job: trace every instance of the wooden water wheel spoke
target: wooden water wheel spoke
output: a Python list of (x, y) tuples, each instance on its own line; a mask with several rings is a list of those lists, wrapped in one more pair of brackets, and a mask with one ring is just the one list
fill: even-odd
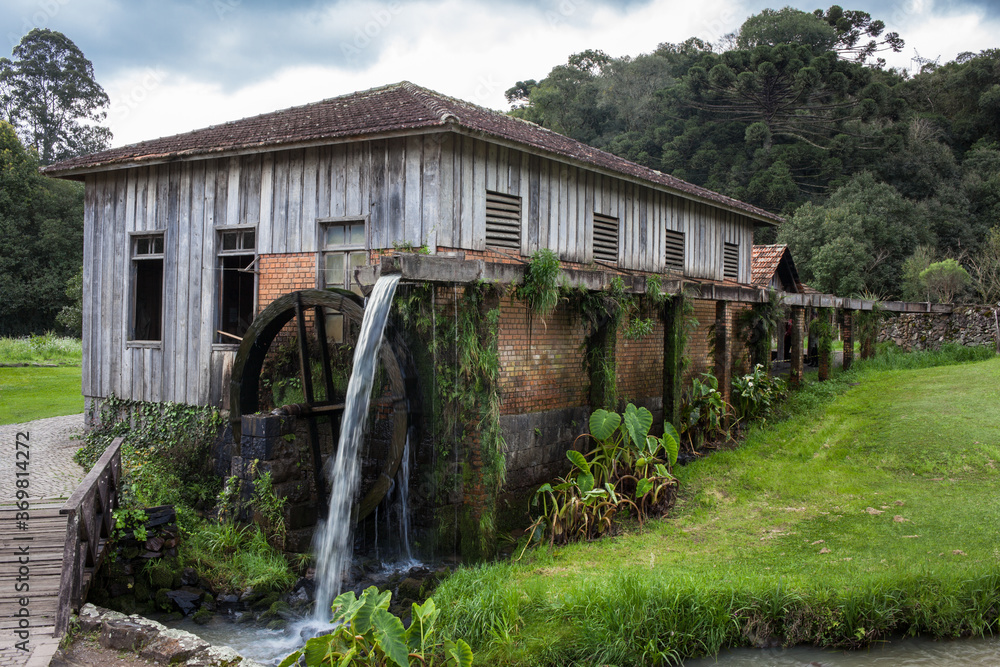
[(333, 400), (334, 389), (332, 373), (326, 328), (325, 314), (321, 306), (314, 307), (314, 314), (316, 322), (317, 336), (319, 343), (320, 352), (324, 378), (325, 395), (328, 402)]
[(314, 402), (311, 371), (311, 367), (306, 326), (301, 297), (301, 293), (297, 291), (295, 305), (295, 315), (297, 323), (298, 339), (298, 347), (300, 366), (300, 377), (302, 385), (304, 399), (307, 404), (312, 405)]
[[(364, 312), (360, 296), (345, 290), (304, 290), (279, 297), (258, 314), (244, 335), (233, 366), (230, 387), (230, 403), (231, 421), (236, 447), (241, 446), (241, 415), (257, 413), (261, 408), (259, 390), (264, 361), (274, 341), (294, 317), (298, 341), (299, 374), (302, 385), (303, 403), (287, 406), (286, 413), (305, 420), (308, 432), (320, 512), (326, 512), (326, 479), (323, 471), (321, 447), (317, 419), (328, 419), (335, 444), (343, 409), (343, 402), (335, 396), (334, 376), (326, 322), (327, 313), (339, 313), (348, 322), (360, 325)], [(393, 405), (391, 437), (386, 455), (380, 464), (381, 470), (371, 487), (363, 491), (361, 499), (352, 511), (359, 522), (372, 512), (385, 495), (402, 462), (409, 422), (406, 387), (402, 366), (387, 335), (379, 351), (388, 386), (385, 393)], [(316, 335), (325, 392), (322, 401), (317, 400), (313, 387), (310, 349), (306, 316), (311, 311), (314, 316), (313, 330)]]

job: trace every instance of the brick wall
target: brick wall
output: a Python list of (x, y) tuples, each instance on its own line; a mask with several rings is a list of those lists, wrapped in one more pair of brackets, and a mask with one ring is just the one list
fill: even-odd
[(664, 329), (662, 320), (654, 318), (654, 328), (651, 334), (637, 340), (628, 340), (619, 332), (616, 344), (617, 378), (617, 390), (619, 398), (635, 402), (641, 399), (656, 396), (662, 396), (663, 386), (663, 351)]
[(316, 288), (316, 252), (307, 253), (265, 254), (259, 256), (258, 263), (259, 270), (258, 287), (258, 313), (280, 296), (296, 290)]
[(588, 403), (589, 382), (584, 364), (585, 355), (582, 347), (585, 333), (585, 323), (562, 303), (544, 321), (536, 315), (532, 314), (524, 303), (516, 299), (509, 298), (501, 301), (499, 326), (500, 382), (503, 414), (510, 415), (581, 406)]

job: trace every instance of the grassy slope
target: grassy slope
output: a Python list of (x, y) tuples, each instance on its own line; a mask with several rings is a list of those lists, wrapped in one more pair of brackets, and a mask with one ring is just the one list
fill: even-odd
[(985, 623), (995, 628), (1000, 599), (1000, 468), (1000, 443), (995, 419), (1000, 396), (1000, 358), (982, 363), (907, 371), (872, 372), (853, 378), (861, 383), (831, 402), (820, 395), (837, 391), (835, 384), (803, 392), (798, 409), (807, 416), (755, 432), (740, 450), (718, 453), (680, 471), (682, 495), (672, 518), (623, 537), (536, 554), (533, 562), (464, 571), (444, 584), (437, 597), (458, 629), (473, 638), (480, 655), (496, 663), (553, 664), (598, 661), (620, 664), (667, 661), (778, 635), (790, 640), (835, 645), (862, 644), (894, 630), (947, 635), (983, 631)]
[(81, 389), (81, 368), (77, 366), (65, 366), (63, 367), (0, 367), (0, 424), (19, 423), (49, 417), (82, 413), (84, 405)]

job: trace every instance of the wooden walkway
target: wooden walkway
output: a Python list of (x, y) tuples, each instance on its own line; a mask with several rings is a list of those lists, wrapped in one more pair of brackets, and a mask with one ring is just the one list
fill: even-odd
[[(53, 635), (59, 598), (63, 559), (66, 540), (67, 517), (59, 512), (64, 503), (34, 499), (30, 501), (29, 516), (24, 529), (17, 518), (18, 509), (13, 506), (0, 506), (0, 667), (46, 666), (58, 645), (58, 639)], [(17, 649), (17, 643), (23, 641), (24, 635), (18, 636), (17, 631), (24, 631), (19, 613), (27, 608), (27, 636), (30, 653)]]

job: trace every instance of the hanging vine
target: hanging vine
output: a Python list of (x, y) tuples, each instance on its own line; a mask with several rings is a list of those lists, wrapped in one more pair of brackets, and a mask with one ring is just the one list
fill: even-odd
[(454, 487), (445, 471), (453, 447), (460, 447), (474, 437), (479, 437), (479, 465), (472, 461), (472, 448), (467, 448), (460, 460), (463, 486), (470, 490), (482, 484), (484, 505), (476, 517), (472, 507), (466, 507), (463, 518), (462, 551), (466, 556), (485, 555), (492, 552), (495, 535), (496, 496), (506, 479), (505, 445), (499, 423), (501, 399), (499, 387), (499, 306), (488, 307), (488, 301), (499, 294), (496, 287), (481, 283), (465, 285), (460, 296), (456, 291), (453, 313), (448, 306), (435, 312), (432, 287), (428, 285), (414, 286), (397, 297), (397, 307), (403, 324), (425, 342), (418, 363), (426, 371), (432, 369), (434, 379), (429, 398), (433, 416), (431, 430), (438, 447), (438, 464), (436, 473), (440, 492)]

